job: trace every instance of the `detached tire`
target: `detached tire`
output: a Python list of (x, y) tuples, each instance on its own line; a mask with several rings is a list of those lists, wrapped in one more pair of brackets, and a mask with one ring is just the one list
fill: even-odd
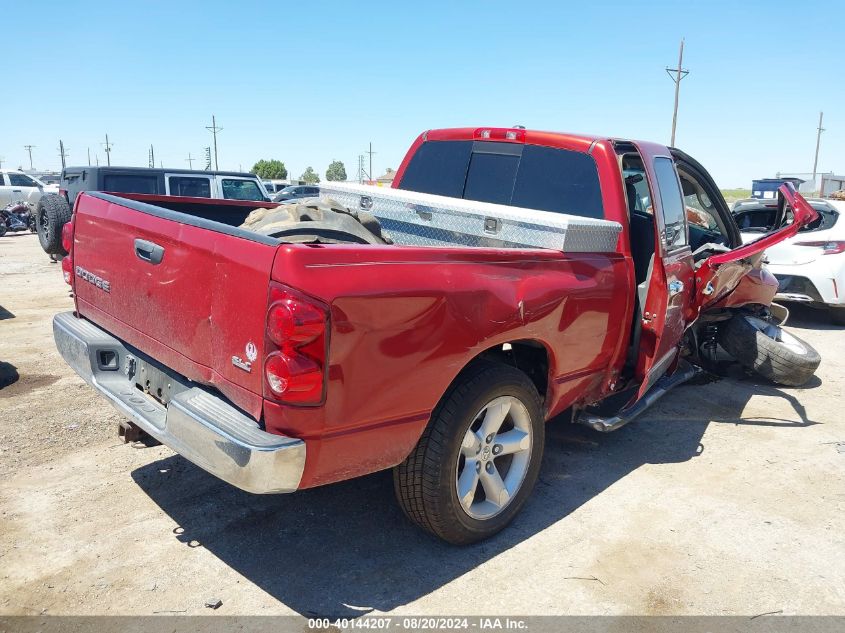
[(427, 531), (452, 544), (469, 544), (492, 536), (507, 526), (524, 505), (538, 477), (544, 445), (544, 422), (540, 397), (534, 385), (524, 373), (508, 365), (482, 361), (474, 364), (459, 376), (434, 411), (428, 425), (414, 450), (405, 461), (394, 469), (394, 487), (399, 504), (409, 519)]
[(800, 386), (806, 383), (814, 374), (820, 363), (820, 356), (817, 351), (801, 339), (778, 326), (756, 317), (739, 314), (722, 324), (719, 329), (718, 339), (721, 346), (741, 364), (774, 382), (788, 386)]
[(68, 203), (60, 194), (44, 194), (39, 200), (36, 211), (36, 228), (42, 249), (47, 253), (53, 255), (68, 255), (61, 245), (61, 234), (62, 228), (71, 218), (72, 211)]

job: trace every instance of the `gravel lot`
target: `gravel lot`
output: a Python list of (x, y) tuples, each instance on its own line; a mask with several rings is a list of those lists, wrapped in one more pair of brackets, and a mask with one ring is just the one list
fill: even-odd
[(212, 613), (203, 604), (211, 598), (223, 600), (216, 614), (356, 615), (370, 611), (421, 614), (755, 614), (781, 611), (785, 614), (845, 614), (845, 422), (842, 417), (845, 358), (844, 330), (829, 325), (824, 314), (802, 309), (793, 312), (792, 330), (818, 348), (824, 357), (816, 379), (803, 389), (782, 389), (743, 374), (708, 384), (682, 386), (632, 425), (606, 436), (556, 421), (551, 422), (541, 480), (525, 510), (508, 530), (488, 542), (464, 549), (444, 545), (407, 524), (394, 502), (389, 472), (288, 496), (255, 497), (221, 483), (164, 447), (134, 449), (120, 443), (116, 435), (117, 414), (61, 361), (52, 343), (51, 316), (73, 306), (58, 265), (50, 263), (33, 234), (0, 237), (0, 539), (0, 614), (87, 614)]

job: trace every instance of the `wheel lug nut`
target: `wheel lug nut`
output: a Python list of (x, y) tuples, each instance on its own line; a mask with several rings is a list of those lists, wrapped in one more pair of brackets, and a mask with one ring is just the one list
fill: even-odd
[(494, 445), (492, 451), (494, 455), (497, 455), (502, 452), (502, 446), (497, 444), (498, 445)]
[(493, 465), (491, 462), (487, 462), (486, 467), (487, 472), (488, 472), (492, 473), (493, 469)]
[(491, 434), (486, 437), (486, 443), (491, 443), (493, 439), (493, 434)]
[(479, 472), (480, 472), (481, 468), (481, 464), (480, 462), (476, 462), (476, 471)]

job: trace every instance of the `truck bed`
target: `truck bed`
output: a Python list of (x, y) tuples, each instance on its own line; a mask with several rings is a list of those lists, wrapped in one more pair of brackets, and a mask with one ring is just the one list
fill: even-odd
[[(302, 439), (310, 446), (302, 487), (339, 480), (395, 465), (412, 449), (434, 407), (453, 379), (473, 358), (511, 344), (523, 354), (540, 354), (547, 364), (544, 386), (546, 414), (550, 416), (606, 387), (608, 366), (627, 338), (632, 307), (627, 260), (617, 252), (569, 253), (549, 249), (320, 244), (285, 244), (278, 239), (238, 228), (236, 222), (254, 205), (147, 198), (91, 193), (78, 197), (74, 216), (73, 257), (77, 314), (191, 382), (213, 389), (269, 432)], [(329, 311), (325, 398), (318, 406), (283, 405), (266, 398), (263, 377), (268, 289), (275, 285), (314, 299)], [(148, 260), (153, 245), (163, 250), (158, 264)], [(234, 361), (251, 359), (253, 368), (247, 372)]]

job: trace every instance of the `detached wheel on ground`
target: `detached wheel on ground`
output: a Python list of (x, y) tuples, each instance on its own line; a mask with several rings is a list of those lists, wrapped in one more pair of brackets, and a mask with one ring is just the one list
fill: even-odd
[(816, 350), (803, 340), (780, 327), (763, 319), (739, 313), (719, 327), (719, 344), (740, 363), (774, 382), (788, 386), (801, 386), (811, 378), (820, 364), (820, 356)]
[(61, 245), (61, 234), (62, 228), (71, 218), (72, 211), (67, 201), (59, 194), (45, 194), (40, 198), (36, 211), (36, 227), (40, 244), (45, 252), (52, 255), (67, 255)]
[(544, 422), (540, 397), (534, 385), (524, 373), (511, 366), (483, 361), (475, 364), (463, 372), (437, 406), (426, 429), (414, 450), (405, 461), (394, 469), (394, 484), (397, 497), (405, 514), (420, 527), (453, 544), (467, 544), (487, 538), (503, 529), (522, 508), (538, 477), (544, 445)]

